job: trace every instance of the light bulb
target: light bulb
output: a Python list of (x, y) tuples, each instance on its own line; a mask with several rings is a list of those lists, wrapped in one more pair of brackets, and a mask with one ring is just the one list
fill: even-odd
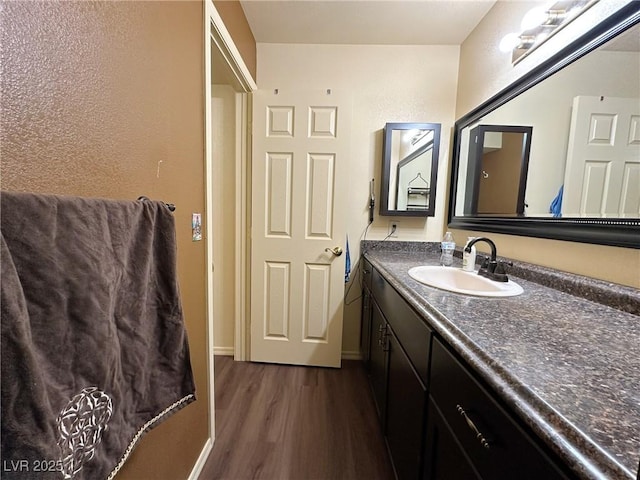
[(501, 40), (499, 44), (499, 51), (506, 53), (510, 52), (520, 44), (520, 36), (516, 33), (509, 33), (504, 36)]
[(542, 24), (547, 20), (548, 16), (546, 8), (541, 6), (530, 9), (524, 16), (521, 23), (521, 29), (524, 31), (529, 30), (538, 26)]

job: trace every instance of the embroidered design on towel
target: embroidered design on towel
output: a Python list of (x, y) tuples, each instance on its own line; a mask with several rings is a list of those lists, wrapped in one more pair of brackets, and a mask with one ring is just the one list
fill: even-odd
[(58, 416), (56, 422), (59, 435), (58, 444), (61, 450), (62, 473), (65, 479), (71, 479), (82, 469), (83, 465), (94, 457), (95, 450), (99, 443), (110, 419), (113, 411), (111, 398), (104, 392), (95, 387), (86, 387), (78, 394), (74, 396)]

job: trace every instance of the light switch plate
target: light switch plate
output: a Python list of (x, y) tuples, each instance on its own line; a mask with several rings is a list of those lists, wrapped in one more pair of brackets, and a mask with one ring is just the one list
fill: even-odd
[(201, 213), (192, 213), (192, 241), (202, 241), (202, 230)]

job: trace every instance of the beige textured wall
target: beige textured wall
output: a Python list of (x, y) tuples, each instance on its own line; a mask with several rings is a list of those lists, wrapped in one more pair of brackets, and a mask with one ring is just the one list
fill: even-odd
[[(353, 99), (353, 113), (351, 131), (351, 148), (348, 168), (349, 188), (347, 205), (343, 205), (350, 244), (353, 267), (359, 258), (359, 243), (368, 222), (369, 181), (375, 177), (376, 195), (380, 199), (382, 145), (382, 130), (387, 122), (426, 122), (441, 123), (442, 127), (437, 187), (440, 199), (436, 206), (436, 216), (430, 219), (401, 217), (398, 240), (439, 240), (445, 222), (444, 193), (447, 187), (447, 169), (451, 129), (453, 125), (459, 52), (458, 46), (387, 46), (258, 44), (258, 72), (260, 89), (331, 89), (351, 94)], [(343, 353), (356, 355), (359, 351), (360, 317), (360, 300), (345, 307), (343, 338)], [(379, 217), (377, 205), (375, 219), (367, 234), (367, 239), (385, 238), (391, 217)], [(349, 293), (348, 301), (353, 300), (360, 294), (357, 281)]]
[(190, 220), (192, 211), (204, 214), (204, 191), (203, 6), (201, 2), (2, 2), (2, 50), (1, 187), (8, 190), (127, 199), (133, 200), (142, 195), (175, 203), (178, 247), (178, 272), (198, 399), (144, 436), (117, 478), (141, 480), (187, 478), (208, 437), (208, 409), (205, 290), (205, 243), (191, 241)]
[[(456, 118), (459, 118), (526, 73), (583, 33), (626, 4), (630, 0), (609, 0), (597, 4), (535, 51), (526, 59), (515, 66), (511, 65), (509, 56), (498, 51), (497, 45), (501, 37), (511, 31), (518, 31), (520, 19), (531, 6), (542, 2), (516, 2), (498, 1), (461, 47), (456, 112)], [(640, 288), (640, 250), (570, 242), (486, 233), (491, 238), (495, 241), (500, 255), (591, 277)], [(453, 230), (457, 243), (462, 243), (469, 236), (479, 236), (482, 232)]]

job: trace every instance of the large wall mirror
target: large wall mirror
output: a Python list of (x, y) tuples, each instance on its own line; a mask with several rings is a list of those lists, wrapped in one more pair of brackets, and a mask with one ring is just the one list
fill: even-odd
[(380, 215), (407, 216), (433, 216), (435, 199), (440, 137), (440, 124), (430, 123), (387, 123), (384, 129)]
[[(485, 103), (456, 122), (455, 128), (449, 216), (449, 227), (601, 244), (640, 248), (640, 3), (632, 2), (600, 25)], [(485, 189), (494, 193), (508, 190), (515, 200), (501, 200), (502, 205), (481, 208), (483, 184), (497, 176), (505, 179)], [(483, 151), (501, 152), (501, 164), (483, 157)], [(489, 134), (500, 133), (501, 140), (488, 139)], [(516, 138), (506, 134), (508, 130), (521, 132)], [(492, 172), (487, 167), (492, 161), (496, 167)]]

